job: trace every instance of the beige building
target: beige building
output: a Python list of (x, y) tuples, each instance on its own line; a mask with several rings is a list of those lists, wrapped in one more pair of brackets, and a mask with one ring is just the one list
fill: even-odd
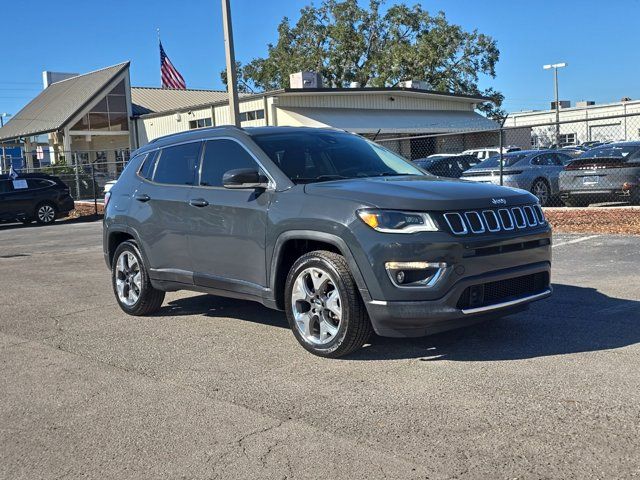
[[(575, 106), (571, 107), (569, 102), (565, 102), (559, 113), (560, 124), (559, 133), (559, 144), (564, 145), (571, 145), (591, 141), (617, 141), (640, 140), (640, 101), (629, 100), (605, 104), (596, 104), (590, 101), (577, 102)], [(556, 113), (554, 109), (539, 111), (526, 111), (511, 113), (505, 121), (505, 127), (527, 127), (531, 129), (532, 146), (547, 146), (551, 143), (555, 143), (555, 131)]]
[[(213, 90), (175, 90), (131, 86), (129, 78), (130, 63), (126, 62), (82, 75), (45, 73), (45, 89), (0, 129), (0, 142), (24, 147), (27, 167), (63, 162), (102, 165), (105, 170), (119, 170), (131, 151), (160, 136), (200, 128), (229, 124), (230, 116), (226, 92)], [(242, 127), (274, 125), (283, 126), (333, 127), (376, 138), (398, 138), (429, 134), (458, 133), (462, 146), (474, 147), (473, 131), (495, 129), (496, 123), (477, 113), (476, 108), (486, 98), (445, 93), (413, 88), (350, 88), (346, 89), (290, 88), (253, 95), (241, 95), (239, 103)], [(398, 140), (398, 150), (410, 156), (418, 139)], [(49, 158), (38, 158), (35, 153), (38, 146), (47, 148)], [(428, 145), (428, 153), (437, 153), (437, 143)]]

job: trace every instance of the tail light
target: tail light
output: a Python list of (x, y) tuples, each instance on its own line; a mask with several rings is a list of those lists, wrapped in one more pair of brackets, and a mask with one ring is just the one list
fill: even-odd
[(111, 194), (111, 192), (106, 192), (104, 198), (104, 208), (106, 209), (107, 206), (109, 202)]

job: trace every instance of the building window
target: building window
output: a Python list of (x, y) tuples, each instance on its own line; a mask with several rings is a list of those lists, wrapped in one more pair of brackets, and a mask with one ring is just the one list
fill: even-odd
[(124, 81), (122, 81), (117, 85), (91, 109), (89, 113), (81, 118), (71, 129), (75, 131), (129, 131), (127, 107), (125, 92)]
[(210, 127), (212, 126), (212, 119), (210, 118), (205, 118), (201, 119), (193, 120), (189, 121), (189, 129), (197, 129), (201, 128)]
[(576, 143), (576, 134), (574, 133), (568, 133), (566, 134), (561, 134), (558, 136), (558, 140), (559, 146), (575, 145)]
[(265, 113), (263, 109), (259, 110), (257, 110), (245, 112), (241, 112), (240, 115), (240, 121), (242, 122), (249, 121), (260, 120), (265, 118)]

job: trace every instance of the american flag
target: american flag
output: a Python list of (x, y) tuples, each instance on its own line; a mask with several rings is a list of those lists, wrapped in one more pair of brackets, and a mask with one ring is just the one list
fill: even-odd
[(162, 88), (182, 89), (186, 89), (186, 82), (182, 76), (175, 68), (166, 54), (160, 41), (161, 78), (162, 84)]

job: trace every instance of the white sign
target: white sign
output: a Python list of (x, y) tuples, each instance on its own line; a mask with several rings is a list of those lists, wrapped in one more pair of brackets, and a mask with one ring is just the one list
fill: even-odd
[(13, 186), (14, 190), (22, 189), (26, 189), (28, 188), (27, 181), (24, 179), (20, 179), (18, 180), (13, 180)]
[(38, 160), (43, 160), (44, 158), (44, 151), (42, 146), (38, 146), (36, 149), (36, 155)]

